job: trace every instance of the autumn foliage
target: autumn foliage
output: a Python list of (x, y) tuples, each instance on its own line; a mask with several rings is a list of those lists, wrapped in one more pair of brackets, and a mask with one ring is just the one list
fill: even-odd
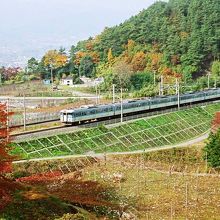
[(11, 168), (12, 156), (9, 155), (10, 148), (9, 145), (10, 142), (9, 133), (10, 132), (8, 128), (7, 127), (8, 119), (11, 114), (7, 112), (7, 109), (5, 104), (0, 104), (0, 176), (5, 173), (10, 172)]
[(132, 65), (133, 69), (135, 72), (142, 71), (145, 69), (146, 65), (146, 56), (144, 52), (140, 51), (141, 52), (137, 52), (134, 56), (132, 60)]
[(212, 132), (214, 133), (218, 132), (217, 131), (220, 127), (220, 112), (217, 112), (213, 121), (212, 122)]
[(16, 179), (16, 182), (20, 182), (29, 183), (33, 184), (33, 183), (37, 184), (36, 183), (52, 181), (55, 179), (56, 179), (61, 176), (62, 176), (62, 173), (59, 171), (53, 171), (55, 172), (41, 173), (25, 177), (23, 177)]
[(44, 62), (45, 66), (50, 66), (54, 69), (64, 66), (67, 63), (68, 59), (66, 55), (61, 53), (56, 50), (51, 50), (47, 52), (44, 57)]

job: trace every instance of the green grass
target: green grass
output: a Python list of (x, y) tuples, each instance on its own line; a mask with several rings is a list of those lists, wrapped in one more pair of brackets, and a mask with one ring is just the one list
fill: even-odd
[(12, 195), (12, 200), (8, 206), (0, 212), (0, 219), (5, 220), (28, 220), (32, 219), (34, 220), (43, 219), (47, 220), (62, 219), (83, 219), (87, 220), (90, 219), (90, 214), (85, 210), (72, 205), (65, 202), (63, 200), (56, 197), (45, 195), (45, 198), (29, 199), (24, 196), (25, 191), (17, 191)]
[(111, 152), (123, 152), (141, 150), (149, 148), (159, 147), (178, 144), (192, 139), (201, 135), (209, 130), (211, 125), (212, 120), (216, 111), (220, 110), (220, 104), (213, 104), (205, 107), (199, 107), (166, 114), (146, 119), (142, 119), (110, 128), (100, 127), (81, 131), (68, 134), (64, 134), (17, 143), (13, 143), (14, 150), (13, 148), (12, 154), (20, 154), (24, 159), (31, 158), (37, 158), (70, 155), (79, 155), (86, 154), (91, 151), (96, 153)]

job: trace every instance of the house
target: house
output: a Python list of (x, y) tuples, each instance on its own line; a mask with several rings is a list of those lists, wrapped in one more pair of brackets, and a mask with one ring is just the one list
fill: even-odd
[(44, 85), (50, 85), (51, 84), (51, 80), (49, 79), (44, 79), (43, 82)]
[(104, 78), (100, 77), (102, 78), (91, 79), (91, 78), (84, 77), (80, 77), (81, 81), (87, 86), (92, 87), (97, 86), (104, 82)]
[(68, 76), (68, 77), (61, 79), (61, 85), (63, 85), (72, 86), (73, 84), (73, 77), (72, 76)]
[(92, 79), (84, 76), (82, 76), (81, 78), (80, 76), (80, 80), (84, 83), (82, 84), (90, 84), (92, 80), (90, 80)]

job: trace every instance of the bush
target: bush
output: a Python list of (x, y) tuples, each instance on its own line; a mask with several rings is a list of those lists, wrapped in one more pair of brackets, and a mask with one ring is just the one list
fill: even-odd
[(209, 140), (205, 148), (204, 149), (204, 157), (205, 161), (207, 158), (208, 165), (214, 168), (220, 168), (220, 129), (216, 132), (218, 133), (211, 133), (209, 137)]
[(139, 91), (134, 92), (133, 97), (152, 97), (157, 95), (158, 93), (158, 88), (154, 87), (156, 86), (150, 85), (148, 86), (143, 88)]
[(154, 79), (152, 78), (154, 78), (153, 74), (149, 73), (142, 72), (138, 73), (137, 73), (131, 76), (131, 85), (135, 90), (139, 90), (143, 88), (146, 85), (153, 84)]

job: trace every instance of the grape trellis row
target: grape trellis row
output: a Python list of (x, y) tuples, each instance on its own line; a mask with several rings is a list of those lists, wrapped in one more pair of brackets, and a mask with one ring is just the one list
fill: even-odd
[(109, 128), (103, 127), (88, 129), (76, 132), (57, 135), (28, 141), (13, 143), (14, 148), (13, 153), (22, 155), (23, 159), (40, 158), (73, 155), (91, 155), (98, 154), (137, 151), (159, 147), (170, 146), (190, 140), (202, 135), (209, 131), (214, 113), (220, 109), (220, 104), (213, 104), (211, 105), (184, 110), (153, 117), (140, 119), (135, 121), (119, 125), (113, 125)]

